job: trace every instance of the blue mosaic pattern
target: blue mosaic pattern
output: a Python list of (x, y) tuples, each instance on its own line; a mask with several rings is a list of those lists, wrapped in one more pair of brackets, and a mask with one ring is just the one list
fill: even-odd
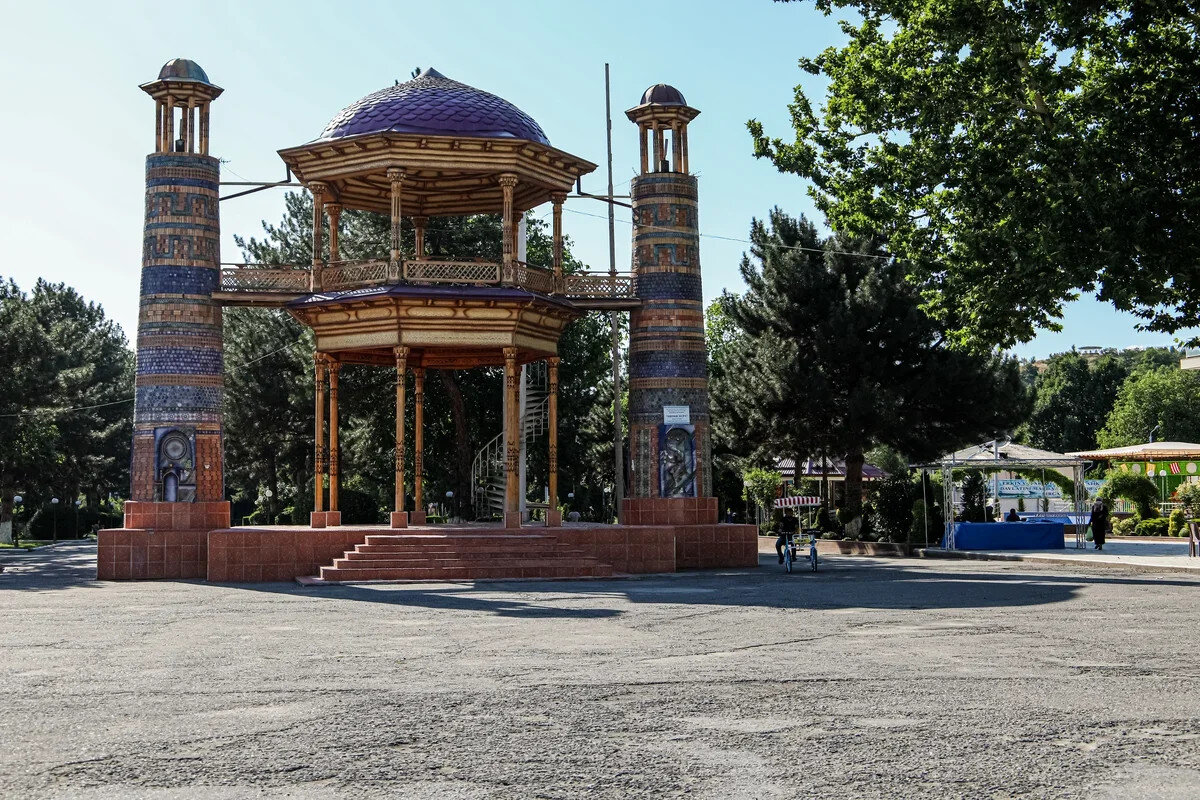
[(140, 291), (142, 295), (163, 294), (211, 295), (219, 287), (219, 270), (209, 267), (192, 267), (172, 265), (153, 265), (144, 267), (142, 271)]
[(530, 116), (500, 97), (448, 78), (431, 68), (423, 71), (414, 79), (374, 92), (344, 109), (332, 119), (318, 138), (323, 140), (385, 132), (523, 139), (547, 145), (549, 141), (540, 126)]
[(139, 351), (137, 361), (137, 374), (221, 375), (223, 367), (222, 351), (208, 347), (144, 347)]
[[(187, 422), (202, 421), (219, 422), (223, 390), (219, 387), (162, 385), (158, 386), (138, 386), (135, 391), (135, 425), (142, 422)], [(200, 413), (201, 417), (189, 416)]]

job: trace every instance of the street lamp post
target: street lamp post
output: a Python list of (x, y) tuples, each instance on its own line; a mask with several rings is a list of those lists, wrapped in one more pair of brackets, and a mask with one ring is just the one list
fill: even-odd
[(451, 490), (447, 490), (445, 494), (448, 504), (450, 508), (450, 519), (452, 519), (456, 516), (455, 512), (454, 503), (454, 492)]
[(53, 531), (53, 540), (57, 543), (57, 506), (59, 502), (59, 497), (52, 497), (51, 501), (52, 507)]

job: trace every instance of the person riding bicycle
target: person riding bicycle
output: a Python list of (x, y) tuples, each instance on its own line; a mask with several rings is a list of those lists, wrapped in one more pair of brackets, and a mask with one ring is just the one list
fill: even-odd
[(790, 536), (798, 531), (799, 527), (799, 520), (795, 517), (792, 509), (788, 508), (785, 512), (780, 527), (780, 535), (776, 541), (775, 546), (780, 564), (784, 563), (783, 547), (788, 543)]

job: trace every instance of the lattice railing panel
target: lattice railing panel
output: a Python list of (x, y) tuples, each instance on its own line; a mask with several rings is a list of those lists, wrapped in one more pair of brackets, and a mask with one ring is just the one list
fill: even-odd
[(258, 292), (303, 293), (309, 291), (310, 281), (310, 269), (301, 267), (273, 268), (247, 266), (243, 267), (224, 268), (221, 271), (221, 292)]
[(633, 273), (618, 273), (614, 275), (607, 272), (577, 272), (564, 275), (564, 294), (570, 297), (622, 298), (635, 296), (636, 288)]
[(404, 262), (403, 275), (405, 280), (414, 282), (433, 283), (482, 284), (491, 285), (499, 282), (501, 269), (499, 264), (487, 262), (464, 262), (419, 260)]
[(323, 291), (333, 291), (383, 283), (387, 281), (389, 262), (374, 260), (372, 261), (338, 262), (322, 270), (321, 281)]
[(534, 292), (545, 294), (550, 294), (556, 291), (554, 272), (519, 261), (514, 261), (516, 285)]

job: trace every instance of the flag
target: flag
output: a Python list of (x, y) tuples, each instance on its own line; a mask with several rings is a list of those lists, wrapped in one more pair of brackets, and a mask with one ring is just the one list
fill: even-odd
[(1176, 462), (1172, 462), (1170, 465), (1170, 472), (1175, 475), (1180, 474), (1180, 465)]

